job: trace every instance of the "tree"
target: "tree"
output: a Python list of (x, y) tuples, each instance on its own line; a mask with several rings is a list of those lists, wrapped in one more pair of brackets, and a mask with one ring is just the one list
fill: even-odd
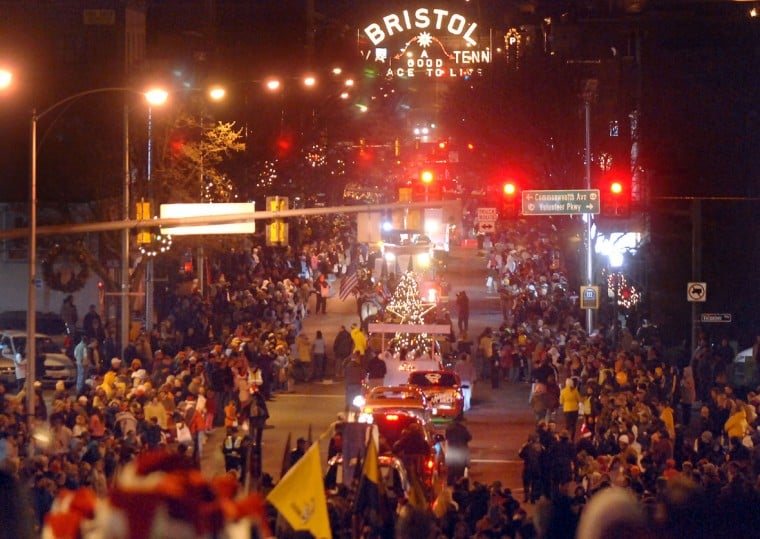
[[(421, 325), (425, 323), (424, 316), (434, 308), (434, 304), (421, 302), (416, 272), (408, 271), (403, 274), (385, 311), (394, 317), (393, 323), (416, 325)], [(426, 352), (430, 353), (430, 340), (426, 334), (419, 334), (400, 332), (389, 342), (391, 351), (396, 352), (404, 349), (419, 355)]]
[(236, 169), (235, 157), (247, 148), (242, 139), (243, 128), (236, 129), (234, 122), (214, 122), (205, 109), (197, 100), (190, 100), (186, 106), (179, 109), (174, 117), (168, 121), (164, 129), (154, 128), (155, 137), (154, 170), (152, 176), (154, 193), (158, 202), (230, 202), (236, 200), (239, 188), (238, 181), (234, 179)]

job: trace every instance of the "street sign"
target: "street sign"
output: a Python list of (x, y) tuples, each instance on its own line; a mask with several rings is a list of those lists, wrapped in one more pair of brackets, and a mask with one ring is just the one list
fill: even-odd
[(688, 282), (687, 285), (687, 300), (690, 302), (706, 302), (706, 296), (707, 286), (705, 282)]
[(495, 223), (498, 219), (498, 212), (497, 208), (491, 207), (482, 207), (477, 209), (477, 219), (479, 223)]
[(478, 232), (482, 234), (486, 234), (494, 232), (496, 227), (496, 223), (498, 219), (498, 212), (497, 208), (489, 207), (479, 207), (477, 210)]
[(600, 191), (596, 189), (584, 189), (580, 190), (522, 190), (522, 215), (554, 215), (595, 214), (600, 214)]
[(491, 233), (495, 231), (495, 223), (493, 222), (482, 222), (478, 224), (478, 230), (479, 232), (484, 234)]
[(599, 286), (581, 286), (580, 291), (580, 305), (581, 309), (599, 309)]
[(728, 323), (732, 322), (732, 313), (702, 313), (700, 318), (701, 322), (706, 323)]

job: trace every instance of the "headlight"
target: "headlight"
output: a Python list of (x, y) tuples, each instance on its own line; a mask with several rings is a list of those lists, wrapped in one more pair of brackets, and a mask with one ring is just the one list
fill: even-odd
[(356, 395), (358, 396), (355, 396), (352, 402), (353, 405), (358, 408), (362, 408), (366, 403), (366, 401), (365, 397), (361, 395)]

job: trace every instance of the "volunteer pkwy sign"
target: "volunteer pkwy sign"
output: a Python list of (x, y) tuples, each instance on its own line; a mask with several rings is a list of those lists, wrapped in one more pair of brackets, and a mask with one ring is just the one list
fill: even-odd
[(598, 189), (585, 189), (581, 190), (522, 190), (522, 215), (568, 215), (589, 213), (594, 214), (600, 213), (600, 193)]

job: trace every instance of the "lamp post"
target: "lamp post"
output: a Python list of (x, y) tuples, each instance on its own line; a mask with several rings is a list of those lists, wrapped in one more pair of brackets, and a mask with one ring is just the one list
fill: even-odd
[[(585, 183), (586, 189), (591, 189), (592, 180), (591, 175), (591, 104), (596, 98), (598, 87), (598, 80), (594, 79), (588, 79), (583, 81), (581, 91), (584, 103), (585, 137)], [(584, 214), (585, 224), (584, 237), (586, 256), (586, 285), (593, 285), (593, 266), (592, 223), (591, 214)], [(594, 313), (592, 309), (586, 309), (586, 325), (587, 333), (591, 334), (593, 330), (594, 320)]]
[[(26, 398), (28, 421), (31, 428), (34, 415), (34, 384), (36, 377), (36, 323), (37, 255), (37, 134), (38, 122), (49, 113), (66, 104), (91, 94), (110, 92), (128, 92), (137, 93), (147, 98), (147, 94), (126, 87), (105, 87), (78, 92), (56, 102), (40, 112), (35, 109), (32, 110), (30, 125), (30, 156), (29, 201), (28, 254), (27, 311), (27, 340), (25, 353), (27, 374), (26, 379)], [(128, 217), (129, 175), (127, 110), (125, 106), (124, 145), (125, 172), (123, 193), (126, 198), (124, 205), (125, 216)], [(122, 276), (122, 317), (125, 309), (124, 305), (128, 297), (128, 277)], [(129, 254), (128, 231), (125, 230), (123, 238), (122, 255)], [(6, 76), (0, 73), (0, 85)], [(122, 319), (122, 331), (127, 327)], [(122, 265), (128, 269), (128, 261)]]
[[(154, 106), (161, 106), (166, 103), (169, 95), (167, 91), (159, 88), (154, 88), (144, 94), (149, 104), (148, 110), (147, 133), (147, 163), (146, 180), (149, 200), (152, 199), (152, 148), (153, 144), (152, 135), (152, 111)], [(151, 326), (153, 315), (153, 297), (154, 257), (149, 255), (146, 263), (145, 302), (145, 325), (146, 331), (149, 335), (152, 330)], [(151, 211), (155, 211), (154, 210), (151, 204)]]

